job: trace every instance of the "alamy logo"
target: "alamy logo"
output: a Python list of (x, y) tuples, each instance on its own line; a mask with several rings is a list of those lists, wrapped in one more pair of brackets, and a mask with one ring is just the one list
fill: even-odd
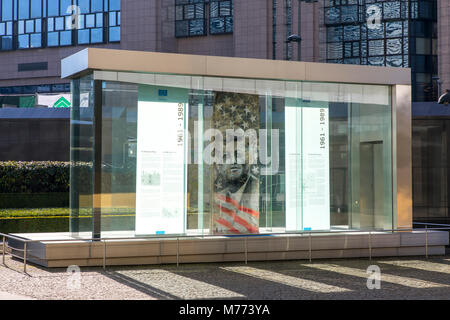
[(67, 289), (72, 290), (77, 290), (81, 289), (81, 274), (80, 267), (76, 265), (72, 265), (68, 267), (66, 272), (69, 276), (66, 283), (67, 287)]
[(366, 23), (367, 21), (367, 28), (372, 30), (381, 28), (381, 20), (382, 12), (380, 7), (376, 5), (371, 5), (367, 8), (366, 12), (367, 16)]
[(375, 265), (370, 265), (367, 269), (366, 273), (369, 275), (367, 281), (367, 288), (370, 290), (377, 289), (381, 289), (381, 271), (379, 266)]

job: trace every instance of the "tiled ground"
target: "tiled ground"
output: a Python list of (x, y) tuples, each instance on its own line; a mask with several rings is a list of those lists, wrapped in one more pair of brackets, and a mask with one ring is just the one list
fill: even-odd
[[(79, 274), (69, 272), (65, 269), (48, 269), (36, 266), (28, 266), (28, 275), (22, 274), (22, 263), (7, 257), (5, 267), (0, 263), (0, 299), (19, 299), (23, 298), (42, 299), (269, 299), (293, 299), (297, 300), (314, 299), (450, 299), (450, 255), (442, 257), (432, 257), (427, 260), (422, 257), (402, 258), (358, 259), (303, 261), (271, 262), (252, 262), (246, 265), (242, 263), (208, 264), (171, 265), (157, 266), (109, 267), (104, 272), (102, 268), (82, 268)], [(381, 273), (381, 289), (367, 289), (367, 268), (372, 265), (379, 266)]]

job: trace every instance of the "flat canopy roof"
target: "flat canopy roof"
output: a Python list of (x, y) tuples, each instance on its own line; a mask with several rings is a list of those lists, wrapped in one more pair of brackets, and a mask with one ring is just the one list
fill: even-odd
[(291, 61), (208, 56), (136, 51), (88, 48), (63, 59), (61, 63), (61, 78), (75, 78), (92, 70), (150, 73), (179, 74), (183, 75), (227, 77), (261, 79), (330, 82), (368, 84), (399, 85), (411, 85), (411, 70), (407, 68), (380, 67)]

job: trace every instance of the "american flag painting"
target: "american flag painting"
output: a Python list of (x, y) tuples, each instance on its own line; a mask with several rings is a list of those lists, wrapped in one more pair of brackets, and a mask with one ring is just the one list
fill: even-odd
[[(259, 166), (254, 162), (250, 162), (249, 159), (257, 159), (257, 145), (249, 145), (258, 142), (247, 139), (245, 143), (245, 163), (241, 163), (215, 164), (214, 188), (213, 233), (218, 234), (238, 234), (259, 233)], [(214, 128), (220, 130), (225, 139), (227, 129), (241, 129), (245, 131), (253, 129), (258, 132), (260, 123), (258, 97), (257, 95), (229, 93), (225, 92), (214, 92), (214, 109), (212, 117)], [(238, 153), (235, 148), (235, 156)]]

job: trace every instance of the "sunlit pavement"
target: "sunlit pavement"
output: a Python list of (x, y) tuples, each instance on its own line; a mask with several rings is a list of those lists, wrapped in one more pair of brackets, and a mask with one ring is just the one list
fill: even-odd
[[(5, 268), (0, 262), (0, 299), (167, 299), (280, 299), (297, 300), (320, 299), (450, 299), (450, 256), (426, 258), (422, 257), (398, 258), (318, 260), (308, 261), (264, 262), (208, 264), (197, 264), (153, 266), (107, 267), (106, 272), (101, 268), (82, 268), (80, 273), (67, 272), (66, 268), (49, 269), (31, 265), (27, 267), (28, 275), (22, 274), (23, 266), (21, 262), (7, 257)], [(381, 270), (379, 287), (373, 273), (367, 272), (369, 266)]]

